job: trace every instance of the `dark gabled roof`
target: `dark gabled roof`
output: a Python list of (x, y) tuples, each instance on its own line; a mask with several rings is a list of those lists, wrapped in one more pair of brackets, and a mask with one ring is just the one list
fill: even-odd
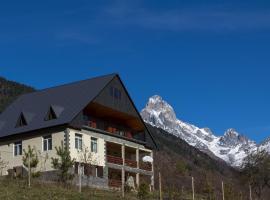
[[(90, 79), (69, 84), (64, 85), (42, 90), (35, 92), (27, 94), (21, 96), (6, 109), (0, 116), (0, 138), (3, 137), (39, 129), (51, 127), (70, 123), (78, 113), (102, 91), (102, 89), (118, 74), (112, 74), (103, 76)], [(45, 121), (44, 119), (49, 110), (51, 106), (57, 116), (57, 119)], [(15, 127), (22, 113), (27, 121), (27, 126)]]

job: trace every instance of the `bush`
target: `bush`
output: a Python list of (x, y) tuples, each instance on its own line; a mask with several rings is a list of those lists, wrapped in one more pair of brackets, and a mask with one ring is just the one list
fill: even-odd
[(141, 184), (140, 185), (138, 189), (138, 193), (137, 195), (140, 200), (144, 200), (148, 198), (149, 194), (149, 188), (147, 184), (143, 183)]

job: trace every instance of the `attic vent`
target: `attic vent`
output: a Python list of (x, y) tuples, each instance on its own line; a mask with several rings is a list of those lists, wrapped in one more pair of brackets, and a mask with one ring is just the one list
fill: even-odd
[(16, 127), (16, 128), (19, 127), (26, 126), (27, 124), (26, 118), (25, 117), (23, 113), (21, 113), (17, 122)]
[(55, 119), (57, 119), (57, 116), (53, 108), (52, 107), (51, 105), (49, 109), (49, 110), (44, 120), (47, 121)]

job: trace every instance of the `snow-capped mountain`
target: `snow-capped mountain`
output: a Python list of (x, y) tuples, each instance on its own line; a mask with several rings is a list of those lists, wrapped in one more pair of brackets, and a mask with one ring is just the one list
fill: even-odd
[[(232, 166), (236, 167), (240, 167), (244, 158), (248, 155), (249, 152), (257, 151), (257, 144), (253, 141), (238, 133), (233, 129), (228, 129), (223, 136), (217, 136), (208, 128), (200, 128), (188, 123), (182, 121), (177, 118), (175, 113), (172, 107), (158, 95), (156, 95), (150, 98), (145, 108), (141, 111), (141, 115), (144, 121), (156, 127), (161, 128), (166, 131), (184, 140), (191, 145), (207, 153), (211, 156), (215, 156), (222, 159)], [(268, 142), (262, 143), (265, 144), (261, 148), (270, 150), (270, 137)]]
[(262, 150), (264, 150), (270, 153), (270, 137), (268, 138), (263, 142), (259, 145), (259, 149)]

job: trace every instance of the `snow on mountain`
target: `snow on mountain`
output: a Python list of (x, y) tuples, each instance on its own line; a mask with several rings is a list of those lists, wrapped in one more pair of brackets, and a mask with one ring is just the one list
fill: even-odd
[[(156, 95), (150, 98), (145, 108), (141, 111), (141, 115), (144, 121), (156, 127), (161, 128), (166, 131), (184, 140), (191, 145), (207, 153), (212, 157), (213, 155), (222, 159), (232, 166), (236, 167), (240, 167), (244, 158), (246, 157), (248, 153), (257, 150), (257, 146), (255, 142), (238, 133), (233, 129), (228, 129), (223, 136), (217, 136), (208, 128), (200, 128), (188, 123), (182, 121), (177, 118), (175, 113), (171, 105), (170, 105), (159, 96)], [(264, 148), (268, 148), (270, 153), (270, 137), (268, 143), (264, 144)]]
[(264, 150), (270, 153), (270, 137), (268, 138), (263, 142), (260, 144), (259, 148), (260, 150)]

